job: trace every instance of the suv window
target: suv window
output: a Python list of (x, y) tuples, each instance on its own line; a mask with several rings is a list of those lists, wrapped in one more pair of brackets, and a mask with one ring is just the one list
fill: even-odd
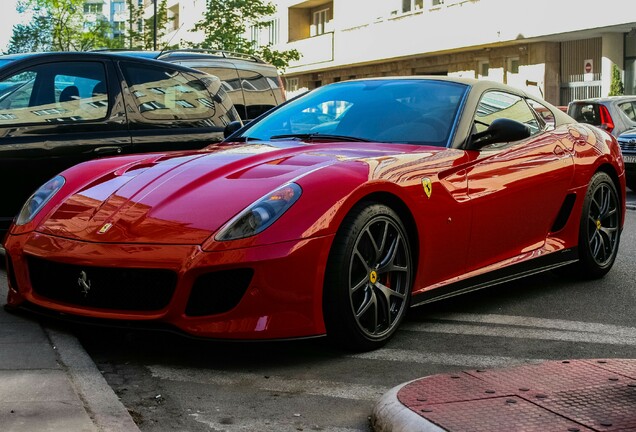
[(629, 119), (635, 122), (636, 122), (636, 102), (630, 102), (632, 101), (628, 102), (622, 103), (618, 105), (621, 110)]
[(568, 114), (576, 120), (576, 121), (594, 125), (599, 127), (602, 123), (598, 105), (593, 103), (573, 103), (570, 108)]
[(60, 123), (104, 119), (108, 112), (108, 101), (104, 65), (98, 62), (64, 62), (51, 69), (49, 64), (38, 65), (10, 76), (0, 82), (0, 124), (45, 123)]
[(213, 119), (216, 111), (216, 103), (207, 90), (205, 84), (195, 77), (175, 70), (167, 69), (160, 69), (155, 66), (151, 67), (129, 63), (122, 63), (122, 70), (130, 86), (130, 93), (136, 100), (138, 109), (142, 116), (150, 120), (176, 120)]

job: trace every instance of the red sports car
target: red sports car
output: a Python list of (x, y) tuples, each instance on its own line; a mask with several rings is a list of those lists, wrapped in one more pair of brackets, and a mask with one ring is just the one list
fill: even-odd
[(411, 77), (356, 80), (324, 86), (292, 100), (244, 127), (228, 124), (226, 140), (200, 151), (107, 158), (77, 165), (44, 184), (26, 203), (5, 241), (9, 286), (8, 307), (116, 324), (160, 325), (196, 336), (225, 339), (301, 338), (325, 335), (351, 349), (366, 350), (383, 345), (395, 332), (409, 307), (555, 268), (587, 278), (599, 278), (610, 270), (616, 257), (625, 214), (625, 182), (623, 161), (614, 137), (598, 128), (578, 123), (552, 105), (504, 85), (482, 81), (433, 77)]

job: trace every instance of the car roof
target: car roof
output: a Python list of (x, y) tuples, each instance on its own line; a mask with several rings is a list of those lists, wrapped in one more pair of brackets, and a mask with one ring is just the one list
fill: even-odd
[(636, 95), (621, 95), (619, 96), (611, 96), (595, 98), (591, 98), (575, 100), (571, 102), (572, 104), (581, 103), (608, 103), (626, 101), (631, 101), (636, 100)]
[[(37, 59), (54, 61), (87, 59), (132, 60), (149, 64), (166, 66), (166, 62), (144, 55), (132, 55), (132, 52), (124, 51), (110, 52), (112, 51), (92, 51), (88, 52), (80, 51), (64, 51), (62, 52), (49, 52), (27, 53), (0, 55), (0, 65), (3, 60), (8, 60), (9, 62), (0, 66), (0, 69), (10, 66), (18, 61), (39, 60)], [(205, 74), (205, 73), (189, 67), (171, 63), (171, 67), (186, 72), (200, 74)]]

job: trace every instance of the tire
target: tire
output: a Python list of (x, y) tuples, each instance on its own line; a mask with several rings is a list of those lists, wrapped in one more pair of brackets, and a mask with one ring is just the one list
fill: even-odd
[(347, 350), (366, 351), (381, 347), (391, 338), (404, 318), (409, 306), (414, 273), (410, 246), (405, 228), (399, 217), (391, 208), (378, 203), (364, 202), (354, 207), (344, 220), (334, 240), (327, 264), (323, 297), (323, 312), (328, 338)]
[(618, 250), (620, 239), (620, 202), (616, 187), (610, 176), (603, 172), (597, 172), (591, 179), (584, 199), (579, 231), (579, 261), (575, 264), (576, 276), (585, 279), (596, 279), (605, 275), (613, 266)]

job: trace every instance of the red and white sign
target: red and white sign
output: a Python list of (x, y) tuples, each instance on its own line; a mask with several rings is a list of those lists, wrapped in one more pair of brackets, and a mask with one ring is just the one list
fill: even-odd
[(588, 60), (584, 60), (584, 81), (593, 81), (593, 59), (586, 59)]

